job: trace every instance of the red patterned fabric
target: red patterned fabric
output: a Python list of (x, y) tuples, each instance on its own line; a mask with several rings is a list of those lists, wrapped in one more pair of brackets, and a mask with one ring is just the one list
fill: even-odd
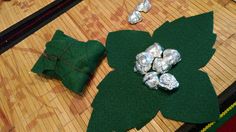
[(236, 132), (236, 115), (234, 115), (229, 121), (225, 122), (222, 126), (217, 129), (217, 132)]

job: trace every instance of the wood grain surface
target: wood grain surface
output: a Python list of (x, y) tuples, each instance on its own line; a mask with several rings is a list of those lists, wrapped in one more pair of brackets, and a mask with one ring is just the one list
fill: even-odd
[[(98, 91), (96, 87), (111, 69), (108, 65), (106, 59), (103, 60), (88, 85), (83, 96), (78, 95), (66, 89), (59, 81), (47, 79), (30, 72), (32, 67), (44, 49), (46, 42), (50, 40), (56, 29), (61, 29), (67, 34), (81, 41), (86, 41), (92, 39), (98, 40), (105, 43), (108, 32), (124, 29), (143, 30), (152, 33), (158, 27), (166, 21), (172, 21), (182, 16), (191, 16), (214, 10), (214, 31), (217, 35), (217, 40), (215, 44), (216, 52), (213, 57), (206, 66), (201, 69), (207, 72), (214, 86), (216, 93), (219, 94), (225, 90), (228, 86), (236, 80), (236, 6), (234, 2), (226, 0), (224, 2), (216, 0), (203, 0), (199, 1), (193, 0), (152, 0), (152, 8), (149, 13), (143, 14), (143, 21), (136, 25), (129, 25), (127, 22), (127, 16), (134, 8), (137, 4), (138, 0), (85, 0), (68, 11), (21, 42), (15, 47), (0, 55), (0, 131), (69, 131), (67, 132), (77, 131), (81, 132), (86, 131), (87, 127), (92, 111), (91, 104), (95, 96)], [(51, 0), (44, 0), (42, 1), (34, 1), (35, 4), (26, 10), (9, 3), (1, 3), (0, 30), (4, 29), (51, 2)], [(166, 119), (159, 112), (153, 120), (140, 130), (140, 132), (162, 132), (175, 131), (184, 123)], [(132, 132), (137, 131), (133, 128)]]
[(44, 7), (53, 1), (54, 0), (0, 0), (0, 32), (6, 29), (12, 25), (22, 20), (26, 17), (32, 14), (40, 9)]

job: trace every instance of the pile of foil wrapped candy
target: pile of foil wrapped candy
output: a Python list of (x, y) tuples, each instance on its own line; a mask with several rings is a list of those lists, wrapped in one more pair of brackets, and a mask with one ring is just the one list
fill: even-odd
[(173, 75), (169, 73), (167, 73), (171, 68), (179, 62), (181, 61), (181, 56), (179, 52), (177, 50), (173, 49), (165, 49), (158, 43), (154, 43), (154, 44), (150, 46), (143, 52), (139, 53), (136, 57), (136, 62), (134, 67), (134, 71), (144, 75), (143, 81), (149, 88), (153, 89), (157, 89), (160, 87), (166, 90), (171, 90), (175, 89), (179, 87), (179, 83)]
[(141, 21), (142, 21), (142, 17), (140, 12), (142, 12), (147, 13), (151, 8), (151, 4), (149, 0), (143, 0), (143, 2), (139, 3), (136, 7), (134, 11), (130, 14), (128, 18), (128, 22), (131, 24), (135, 24)]

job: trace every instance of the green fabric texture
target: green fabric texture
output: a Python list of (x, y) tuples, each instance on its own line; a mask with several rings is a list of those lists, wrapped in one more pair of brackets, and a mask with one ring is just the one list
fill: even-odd
[[(113, 32), (109, 33), (106, 44), (108, 62), (110, 67), (114, 68), (98, 86), (99, 91), (92, 104), (93, 110), (87, 132), (96, 132), (125, 131), (132, 128), (140, 129), (151, 120), (154, 118), (159, 111), (167, 118), (179, 121), (193, 123), (200, 123), (213, 121), (218, 119), (219, 111), (218, 100), (212, 85), (207, 74), (198, 69), (205, 66), (216, 50), (212, 48), (217, 36), (213, 32), (213, 12), (207, 13), (187, 18), (183, 17), (171, 22), (165, 22), (162, 26), (155, 30), (152, 36), (149, 33), (141, 31), (125, 30)], [(135, 56), (139, 53), (143, 51), (155, 42), (159, 42), (164, 48), (170, 48), (177, 49), (180, 53), (183, 60), (170, 70), (170, 73), (174, 75), (180, 84), (179, 89), (174, 92), (168, 92), (160, 89), (156, 90), (149, 89), (142, 81), (143, 76), (132, 71), (135, 64)]]
[(99, 42), (94, 40), (90, 40), (87, 42), (81, 42), (66, 35), (61, 31), (57, 30), (54, 35), (51, 41), (46, 44), (46, 48), (44, 52), (40, 57), (32, 69), (33, 72), (45, 75), (49, 77), (56, 78), (62, 81), (65, 87), (77, 93), (81, 93), (89, 80), (100, 60), (104, 55), (105, 51), (105, 47)]

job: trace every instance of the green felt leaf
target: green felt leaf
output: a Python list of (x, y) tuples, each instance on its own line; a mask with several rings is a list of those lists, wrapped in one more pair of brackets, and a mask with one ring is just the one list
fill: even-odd
[(186, 122), (196, 123), (200, 123), (212, 121), (217, 120), (219, 115), (219, 109), (218, 100), (216, 97), (214, 89), (211, 84), (211, 83), (207, 74), (201, 71), (190, 71), (190, 72), (182, 70), (182, 72), (172, 72), (178, 80), (181, 85), (179, 87), (179, 91), (175, 92), (165, 100), (160, 109), (164, 117), (179, 121)]
[[(207, 122), (211, 120), (216, 120), (219, 114), (218, 103), (214, 90), (206, 73), (201, 72), (198, 69), (206, 65), (210, 58), (211, 58), (215, 51), (212, 47), (216, 39), (216, 35), (212, 33), (213, 29), (213, 13), (207, 13), (205, 14), (187, 18), (181, 18), (171, 23), (166, 24), (154, 32), (153, 39), (158, 42), (163, 44), (164, 47), (169, 48), (175, 48), (180, 52), (183, 59), (175, 68), (170, 71), (178, 80), (180, 83), (179, 91), (174, 93), (166, 100), (161, 109), (162, 114), (166, 117), (180, 121), (195, 123)], [(193, 114), (190, 117), (189, 114)], [(196, 30), (195, 32), (192, 30)]]
[[(106, 44), (108, 63), (114, 70), (106, 76), (104, 80), (98, 85), (99, 91), (94, 100), (92, 106), (94, 109), (89, 124), (88, 131), (124, 131), (133, 128), (139, 129), (151, 120), (157, 113), (159, 111), (167, 118), (179, 121), (194, 123), (202, 123), (217, 120), (219, 113), (219, 108), (216, 94), (207, 74), (198, 69), (205, 66), (216, 50), (212, 48), (217, 35), (213, 34), (213, 13), (209, 12), (204, 14), (187, 18), (182, 17), (172, 22), (166, 22), (154, 32), (153, 36), (150, 36), (148, 32), (126, 30), (113, 32), (109, 33)], [(180, 53), (182, 58), (181, 62), (171, 69), (170, 73), (174, 75), (180, 84), (179, 89), (173, 92), (170, 92), (159, 89), (160, 90), (152, 90), (145, 86), (142, 81), (143, 76), (132, 71), (135, 63), (135, 56), (139, 53), (143, 51), (155, 42), (159, 42), (164, 48), (172, 48), (177, 49)]]
[[(131, 71), (126, 72), (122, 71), (114, 71), (109, 73), (103, 81), (98, 86), (100, 89), (92, 105), (94, 109), (95, 108), (92, 114), (90, 122), (90, 126), (88, 127), (88, 131), (124, 131), (131, 128), (139, 126), (141, 123), (141, 127), (152, 119), (156, 114), (159, 109), (159, 103), (163, 97), (167, 96), (166, 92), (153, 90), (149, 89), (140, 81), (137, 82), (137, 80), (142, 80), (142, 76), (139, 75)], [(118, 79), (123, 76), (129, 75), (129, 79)], [(130, 86), (123, 86), (128, 84)], [(106, 98), (104, 101), (104, 96)]]
[(141, 31), (123, 30), (124, 31), (120, 31), (109, 33), (107, 39), (106, 45), (108, 62), (111, 67), (116, 69), (120, 69), (127, 70), (127, 67), (130, 71), (130, 67), (132, 70), (135, 63), (135, 59), (134, 59), (137, 54), (137, 52), (142, 52), (143, 50), (144, 49), (152, 43), (152, 39), (150, 39), (151, 37), (149, 33)]
[(90, 76), (94, 71), (99, 61), (103, 56), (105, 49), (100, 42), (93, 40), (86, 42), (81, 42), (74, 39), (66, 35), (61, 31), (57, 30), (54, 35), (51, 41), (46, 44), (46, 48), (43, 55), (41, 55), (39, 59), (36, 63), (32, 69), (33, 72), (46, 75), (47, 76), (55, 78), (60, 79), (65, 86), (69, 89), (77, 93), (81, 93), (90, 77)]
[(153, 37), (154, 41), (158, 42), (166, 48), (170, 48), (177, 49), (181, 54), (184, 58), (181, 64), (181, 67), (189, 67), (186, 69), (191, 69), (189, 70), (195, 69), (195, 70), (200, 68), (206, 65), (209, 60), (212, 56), (215, 50), (212, 47), (216, 39), (216, 35), (213, 32), (213, 14), (212, 12), (204, 14), (187, 18), (182, 17), (170, 23), (170, 22), (165, 23), (164, 25), (159, 28), (154, 32)]

